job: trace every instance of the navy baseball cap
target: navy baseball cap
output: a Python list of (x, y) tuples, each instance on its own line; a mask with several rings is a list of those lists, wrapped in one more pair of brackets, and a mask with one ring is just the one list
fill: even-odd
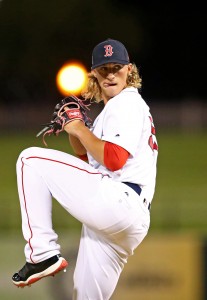
[(104, 64), (111, 63), (117, 63), (125, 65), (129, 64), (130, 62), (128, 53), (124, 45), (120, 42), (116, 40), (112, 39), (108, 39), (104, 41), (95, 46), (92, 53), (92, 66), (91, 68), (92, 70)]

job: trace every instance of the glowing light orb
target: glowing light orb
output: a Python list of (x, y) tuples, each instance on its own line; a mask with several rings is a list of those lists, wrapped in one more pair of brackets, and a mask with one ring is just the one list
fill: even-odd
[(68, 63), (63, 65), (60, 69), (57, 74), (56, 80), (57, 86), (60, 92), (65, 96), (69, 95), (70, 94), (78, 95), (85, 86), (87, 82), (87, 72), (84, 66), (79, 63)]

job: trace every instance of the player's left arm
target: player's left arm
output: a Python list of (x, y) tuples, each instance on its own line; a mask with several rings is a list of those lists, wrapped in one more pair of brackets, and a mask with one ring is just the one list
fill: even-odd
[(85, 148), (82, 144), (78, 138), (73, 135), (69, 134), (68, 136), (69, 138), (69, 142), (71, 146), (72, 147), (74, 152), (77, 156), (81, 156), (86, 154), (87, 152)]
[(122, 168), (125, 164), (130, 155), (130, 154), (127, 150), (120, 146), (116, 144), (109, 142), (105, 142), (104, 151), (104, 163), (107, 168), (112, 171), (116, 171)]
[(113, 171), (117, 170), (122, 168), (129, 156), (129, 152), (123, 148), (115, 144), (108, 142), (102, 140), (96, 137), (82, 122), (76, 120), (64, 126), (65, 131), (69, 133), (70, 139), (76, 142), (76, 147), (78, 144), (80, 148), (76, 148), (76, 152), (79, 156), (84, 154), (84, 149), (88, 151), (93, 158), (102, 165), (105, 165), (109, 169)]
[[(82, 151), (84, 147), (86, 151), (98, 162), (103, 165), (104, 165), (104, 148), (105, 142), (95, 136), (89, 129), (89, 128), (84, 125), (84, 123), (78, 120), (74, 120), (74, 121), (69, 123), (65, 125), (64, 130), (71, 136), (75, 137), (76, 139), (76, 144), (78, 139), (79, 141), (83, 148), (82, 147)], [(80, 152), (76, 154), (84, 154)]]

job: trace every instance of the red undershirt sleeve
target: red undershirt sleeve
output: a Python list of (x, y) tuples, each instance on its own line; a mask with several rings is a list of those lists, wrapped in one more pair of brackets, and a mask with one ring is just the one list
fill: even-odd
[(88, 162), (88, 158), (87, 154), (82, 154), (84, 155), (77, 155), (78, 157), (79, 158), (84, 161)]
[(104, 151), (104, 163), (107, 168), (112, 171), (115, 171), (121, 169), (124, 165), (130, 154), (129, 152), (120, 146), (109, 142), (105, 142)]

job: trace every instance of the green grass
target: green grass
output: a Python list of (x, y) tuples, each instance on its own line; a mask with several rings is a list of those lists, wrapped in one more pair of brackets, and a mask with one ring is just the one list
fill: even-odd
[[(206, 199), (207, 191), (207, 161), (206, 157), (207, 149), (207, 141), (205, 133), (189, 134), (170, 132), (164, 132), (157, 135), (159, 145), (158, 168), (156, 190), (152, 205), (151, 216), (151, 230), (158, 230), (162, 231), (169, 230), (189, 230), (201, 233), (207, 233), (207, 220), (205, 212), (207, 211), (207, 203)], [(19, 154), (24, 148), (32, 146), (43, 146), (41, 138), (35, 138), (36, 132), (2, 134), (0, 140), (1, 145), (0, 150), (1, 160), (0, 183), (0, 228), (6, 230), (12, 231), (17, 229), (21, 229), (20, 213), (16, 183), (16, 176), (15, 165)], [(80, 224), (67, 213), (56, 201), (54, 201), (53, 212), (53, 222), (56, 228), (67, 228), (69, 229), (80, 228)], [(46, 138), (49, 147), (68, 152), (72, 152), (66, 136), (63, 132), (57, 137), (51, 136)]]
[(174, 133), (170, 132), (158, 135), (159, 145), (158, 171), (157, 178), (157, 186), (152, 208), (152, 227), (164, 230), (173, 229), (186, 229), (199, 231), (203, 232), (207, 232), (207, 222), (206, 217), (207, 203), (206, 199), (207, 191), (207, 161), (206, 157), (207, 149), (207, 144), (206, 133), (188, 134)]
[(18, 288), (13, 284), (11, 279), (13, 274), (23, 266), (25, 262), (24, 251), (25, 241), (20, 233), (15, 233), (1, 234), (1, 243), (0, 252), (1, 258), (0, 279), (0, 299), (3, 300), (38, 300), (55, 300), (72, 299), (72, 290), (73, 280), (72, 280), (75, 264), (75, 255), (77, 252), (79, 241), (79, 236), (75, 233), (68, 233), (68, 232), (60, 232), (58, 241), (61, 246), (61, 253), (69, 262), (69, 266), (66, 273), (62, 272), (54, 277), (48, 277), (43, 280), (39, 281), (33, 286), (22, 288), (24, 289)]
[[(37, 133), (33, 132), (25, 133), (17, 133), (13, 134), (1, 135), (0, 140), (0, 156), (2, 159), (1, 163), (0, 180), (0, 230), (5, 230), (16, 231), (17, 229), (21, 230), (21, 219), (20, 212), (17, 189), (16, 180), (16, 162), (19, 155), (22, 150), (28, 147), (35, 146), (41, 147), (45, 147), (42, 142), (42, 138), (36, 138), (36, 134)], [(69, 217), (68, 213), (54, 200), (53, 207), (53, 222), (55, 226), (60, 227), (66, 227), (73, 230), (81, 227), (80, 223), (71, 216)], [(72, 153), (69, 143), (67, 141), (67, 137), (65, 133), (63, 133), (56, 137), (52, 135), (45, 137), (49, 148), (51, 148), (67, 152)]]

